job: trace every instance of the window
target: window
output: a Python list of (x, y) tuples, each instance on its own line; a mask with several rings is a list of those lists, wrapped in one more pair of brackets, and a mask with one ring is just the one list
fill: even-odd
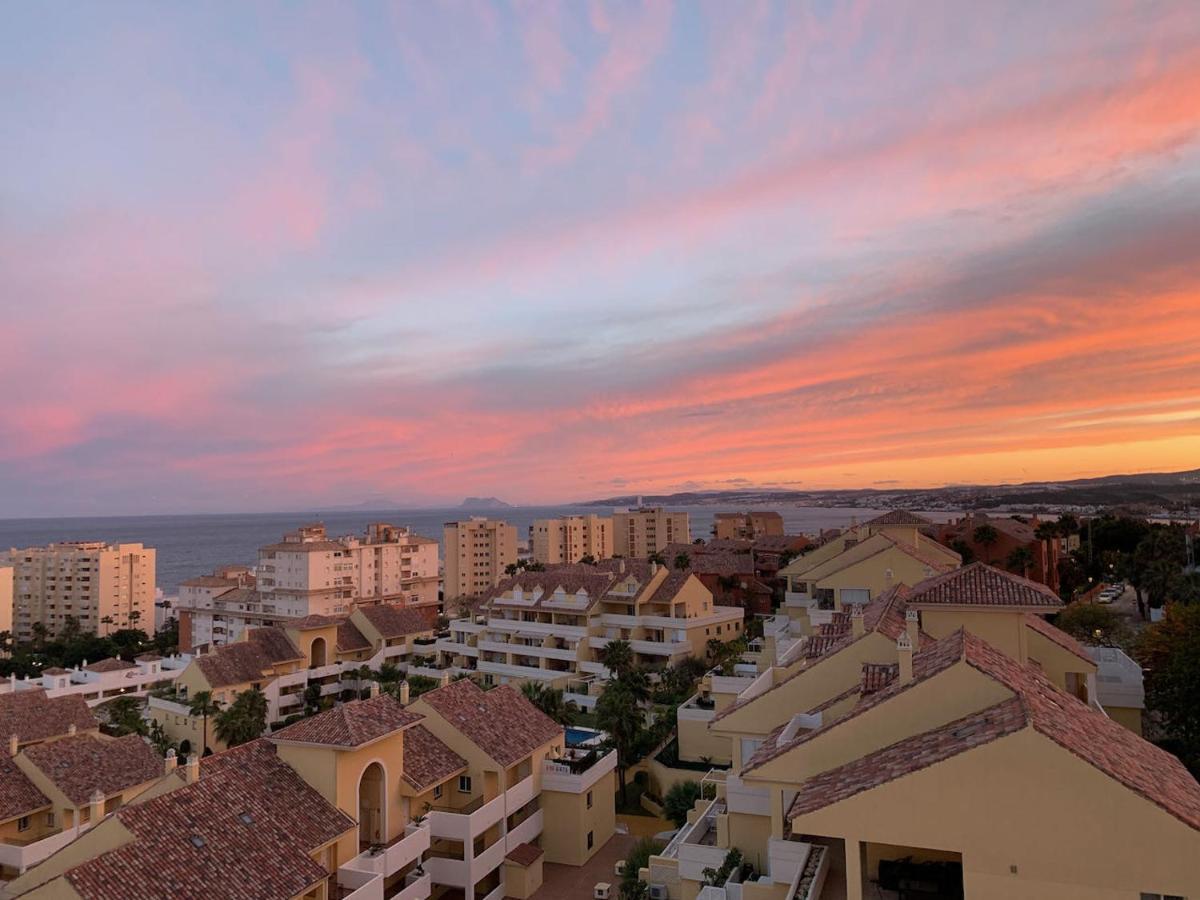
[(23, 816), (18, 819), (18, 831), (21, 832), (28, 830), (30, 827), (30, 816)]
[(433, 797), (436, 799), (441, 798), (443, 793), (443, 786), (439, 784), (434, 787), (433, 792)]
[(471, 777), (466, 775), (460, 775), (458, 782), (458, 791), (461, 793), (470, 793), (472, 789)]
[(587, 834), (587, 849), (589, 850), (593, 848), (594, 844), (594, 833), (590, 830)]
[(593, 793), (590, 789), (586, 795), (586, 808), (591, 809), (593, 805)]

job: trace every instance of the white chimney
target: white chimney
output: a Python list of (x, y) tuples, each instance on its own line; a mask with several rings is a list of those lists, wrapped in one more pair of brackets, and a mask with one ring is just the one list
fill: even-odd
[(103, 793), (98, 788), (92, 792), (89, 803), (89, 811), (90, 821), (93, 826), (102, 818), (105, 798)]
[(910, 683), (913, 679), (913, 645), (907, 633), (903, 631), (897, 641), (897, 647), (899, 671), (899, 680), (901, 684)]
[(380, 695), (380, 684), (376, 681), (372, 680), (368, 686), (369, 697), (373, 699)]
[(919, 643), (919, 629), (920, 627), (918, 610), (912, 609), (908, 609), (905, 614), (906, 630), (911, 645), (915, 648)]
[(68, 725), (68, 729), (67, 733), (72, 736), (77, 733), (77, 727), (75, 723), (71, 723)]
[(410, 688), (409, 683), (405, 680), (400, 683), (399, 688), (399, 702), (403, 705), (408, 705), (410, 701)]
[(18, 754), (19, 740), (17, 733), (13, 733), (9, 739), (9, 755), (14, 757)]
[(165, 754), (164, 767), (165, 774), (171, 774), (177, 767), (177, 755), (174, 748), (169, 748)]
[(199, 780), (200, 774), (200, 768), (199, 757), (193, 753), (188, 756), (185, 763), (185, 780), (187, 784), (194, 784)]
[(851, 631), (854, 638), (862, 637), (865, 633), (865, 624), (863, 608), (860, 604), (853, 604), (850, 615), (851, 623)]

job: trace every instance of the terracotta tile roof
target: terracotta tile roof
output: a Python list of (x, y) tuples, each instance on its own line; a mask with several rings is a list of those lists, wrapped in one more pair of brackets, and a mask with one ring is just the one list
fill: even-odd
[(274, 664), (291, 661), (302, 660), (304, 657), (283, 628), (275, 626), (264, 626), (247, 630), (246, 640), (259, 648), (270, 663)]
[(76, 735), (27, 747), (21, 752), (76, 806), (87, 806), (93, 792), (98, 789), (107, 796), (156, 779), (164, 773), (163, 761), (140, 735), (133, 734), (111, 740), (103, 740), (91, 735)]
[(395, 699), (386, 693), (369, 699), (350, 702), (302, 720), (273, 733), (271, 740), (310, 743), (347, 748), (357, 747), (383, 737), (420, 721), (421, 716), (406, 709)]
[(933, 524), (931, 520), (906, 510), (890, 510), (862, 524), (866, 526), (909, 525), (921, 526)]
[(50, 801), (28, 778), (8, 754), (6, 747), (0, 754), (0, 822), (26, 815), (50, 805)]
[(163, 657), (156, 653), (150, 652), (137, 655), (134, 659), (140, 663), (157, 661), (161, 661)]
[(70, 725), (74, 724), (79, 732), (98, 729), (99, 723), (80, 694), (67, 695), (50, 699), (42, 688), (0, 694), (0, 738), (6, 751), (8, 739), (15, 733), (20, 742), (25, 743), (68, 734)]
[(86, 666), (85, 669), (92, 672), (101, 673), (111, 672), (134, 668), (137, 664), (116, 658), (108, 658), (97, 661)]
[(672, 602), (687, 581), (695, 575), (689, 570), (672, 570), (655, 589), (646, 602), (668, 604)]
[(370, 648), (372, 644), (349, 619), (344, 619), (337, 625), (336, 649), (340, 652), (351, 652)]
[(217, 688), (260, 681), (267, 677), (265, 670), (270, 664), (268, 657), (257, 642), (246, 640), (223, 646), (210, 653), (197, 656), (194, 661), (212, 688)]
[(1080, 642), (1070, 635), (1047, 622), (1040, 616), (1029, 612), (1026, 616), (1027, 626), (1051, 641), (1089, 664), (1089, 671), (1096, 668), (1095, 661)]
[(259, 548), (260, 552), (274, 552), (305, 553), (339, 551), (344, 551), (348, 549), (345, 545), (337, 541), (323, 540), (325, 541), (306, 541), (282, 542), (263, 546)]
[(508, 852), (505, 858), (523, 867), (528, 867), (538, 860), (544, 854), (542, 848), (530, 843), (521, 843)]
[(416, 791), (423, 792), (467, 769), (467, 761), (439, 739), (423, 725), (418, 724), (406, 729), (403, 739), (404, 767), (403, 777)]
[[(518, 587), (522, 590), (527, 600), (540, 589), (542, 595), (531, 605), (535, 608), (552, 599), (560, 588), (567, 596), (575, 596), (582, 590), (587, 596), (589, 609), (620, 579), (614, 573), (600, 566), (578, 565), (547, 566), (546, 571), (538, 572), (524, 571), (505, 579), (486, 595), (490, 604), (515, 603), (503, 597)], [(520, 608), (530, 608), (529, 602), (520, 602)]]
[(71, 670), (63, 667), (53, 666), (42, 670), (41, 674), (54, 676), (71, 674)]
[(228, 587), (232, 588), (238, 585), (238, 579), (211, 575), (205, 575), (188, 579), (180, 582), (179, 587), (202, 587), (211, 588)]
[(1030, 608), (1052, 610), (1061, 608), (1064, 604), (1047, 586), (976, 561), (955, 571), (928, 579), (914, 586), (908, 600), (910, 605), (930, 606), (939, 605)]
[(463, 679), (424, 694), (420, 698), (500, 765), (508, 766), (520, 760), (539, 747), (563, 733), (563, 728), (548, 717), (510, 686), (504, 685), (485, 692), (468, 679)]
[(1027, 725), (1020, 699), (1013, 698), (982, 711), (962, 718), (925, 733), (913, 736), (839, 767), (825, 771), (803, 782), (787, 814), (789, 820), (832, 804), (930, 766), (966, 751), (1022, 729)]
[(373, 627), (385, 638), (393, 638), (433, 631), (433, 627), (422, 613), (418, 610), (387, 603), (375, 605), (359, 607), (357, 611), (362, 614)]
[(898, 664), (885, 664), (863, 663), (862, 670), (861, 693), (866, 694), (873, 693), (886, 687), (898, 677)]
[(750, 543), (746, 541), (744, 549), (677, 543), (668, 544), (661, 553), (669, 566), (673, 567), (675, 558), (678, 554), (686, 554), (689, 559), (689, 569), (696, 574), (715, 574), (729, 577), (739, 575), (749, 577), (753, 576), (755, 569)]
[(287, 627), (299, 630), (306, 630), (327, 627), (338, 623), (340, 619), (318, 614), (310, 614), (305, 617), (288, 622)]
[(309, 854), (355, 828), (354, 821), (328, 803), (277, 756), (270, 742), (259, 740), (202, 760), (200, 781), (147, 801), (127, 806), (114, 813), (122, 826), (131, 833), (133, 840), (66, 871), (66, 879), (83, 900), (128, 900), (131, 886), (136, 886), (138, 896), (198, 900), (220, 897), (230, 900), (284, 900), (304, 893), (329, 875)]

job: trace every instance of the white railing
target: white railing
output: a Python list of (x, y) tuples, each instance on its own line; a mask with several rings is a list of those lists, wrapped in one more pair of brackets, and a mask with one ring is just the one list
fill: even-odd
[(486, 900), (502, 900), (505, 896), (505, 885), (502, 878), (501, 883), (483, 899)]
[(338, 870), (337, 879), (339, 886), (344, 890), (350, 889), (350, 893), (344, 895), (342, 900), (384, 900), (384, 878), (377, 874), (358, 871), (345, 866)]
[(539, 809), (507, 833), (505, 840), (507, 852), (512, 852), (519, 844), (532, 842), (542, 833), (544, 824), (544, 815), (543, 810)]
[(587, 627), (537, 622), (528, 622), (493, 618), (488, 620), (487, 628), (498, 631), (513, 632), (519, 631), (571, 638), (572, 639), (583, 639), (587, 634)]
[(428, 815), (433, 837), (460, 841), (469, 845), (472, 840), (493, 824), (503, 818), (505, 813), (505, 798), (502, 793), (470, 814), (457, 813), (443, 810), (432, 810)]
[(737, 695), (752, 685), (757, 675), (746, 675), (728, 676), (713, 674), (711, 681), (711, 689), (713, 693)]
[(558, 678), (567, 677), (574, 673), (564, 671), (560, 671), (494, 662), (480, 658), (478, 666), (478, 671), (514, 677), (529, 678), (552, 681)]
[(1136, 708), (1144, 708), (1145, 697), (1143, 679), (1143, 671), (1140, 665), (1119, 648), (1107, 647), (1087, 647), (1088, 652), (1097, 665), (1096, 682), (1097, 698), (1102, 705)]
[(505, 792), (505, 800), (508, 810), (513, 811), (521, 808), (533, 798), (535, 791), (535, 780), (532, 772)]
[(764, 693), (772, 687), (774, 683), (773, 668), (767, 668), (742, 691), (738, 695), (738, 700), (743, 701), (751, 699)]
[(615, 770), (617, 763), (617, 752), (614, 750), (601, 757), (588, 769), (578, 774), (572, 773), (570, 767), (550, 760), (543, 760), (542, 779), (542, 790), (577, 794), (581, 794), (592, 787), (605, 775)]
[(740, 813), (763, 816), (770, 816), (770, 797), (768, 788), (746, 784), (737, 774), (730, 773), (726, 779), (725, 788), (725, 797), (728, 810), (733, 813)]
[(697, 699), (695, 695), (677, 709), (677, 720), (682, 721), (697, 721), (708, 722), (712, 721), (716, 714), (715, 708), (704, 708), (693, 704)]
[(30, 867), (39, 863), (71, 842), (90, 827), (90, 822), (71, 827), (37, 841), (22, 846), (0, 842), (0, 864), (22, 873)]

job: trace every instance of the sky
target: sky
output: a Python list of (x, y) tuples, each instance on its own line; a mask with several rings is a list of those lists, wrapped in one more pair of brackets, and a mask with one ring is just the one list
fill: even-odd
[(0, 516), (275, 510), (385, 498), (408, 506), (493, 494), (514, 503), (554, 503), (631, 493), (764, 485), (803, 489), (1039, 480), (1200, 467), (1200, 14), (1193, 2), (972, 3), (938, 2), (658, 2), (140, 3), (5, 3), (0, 25)]

